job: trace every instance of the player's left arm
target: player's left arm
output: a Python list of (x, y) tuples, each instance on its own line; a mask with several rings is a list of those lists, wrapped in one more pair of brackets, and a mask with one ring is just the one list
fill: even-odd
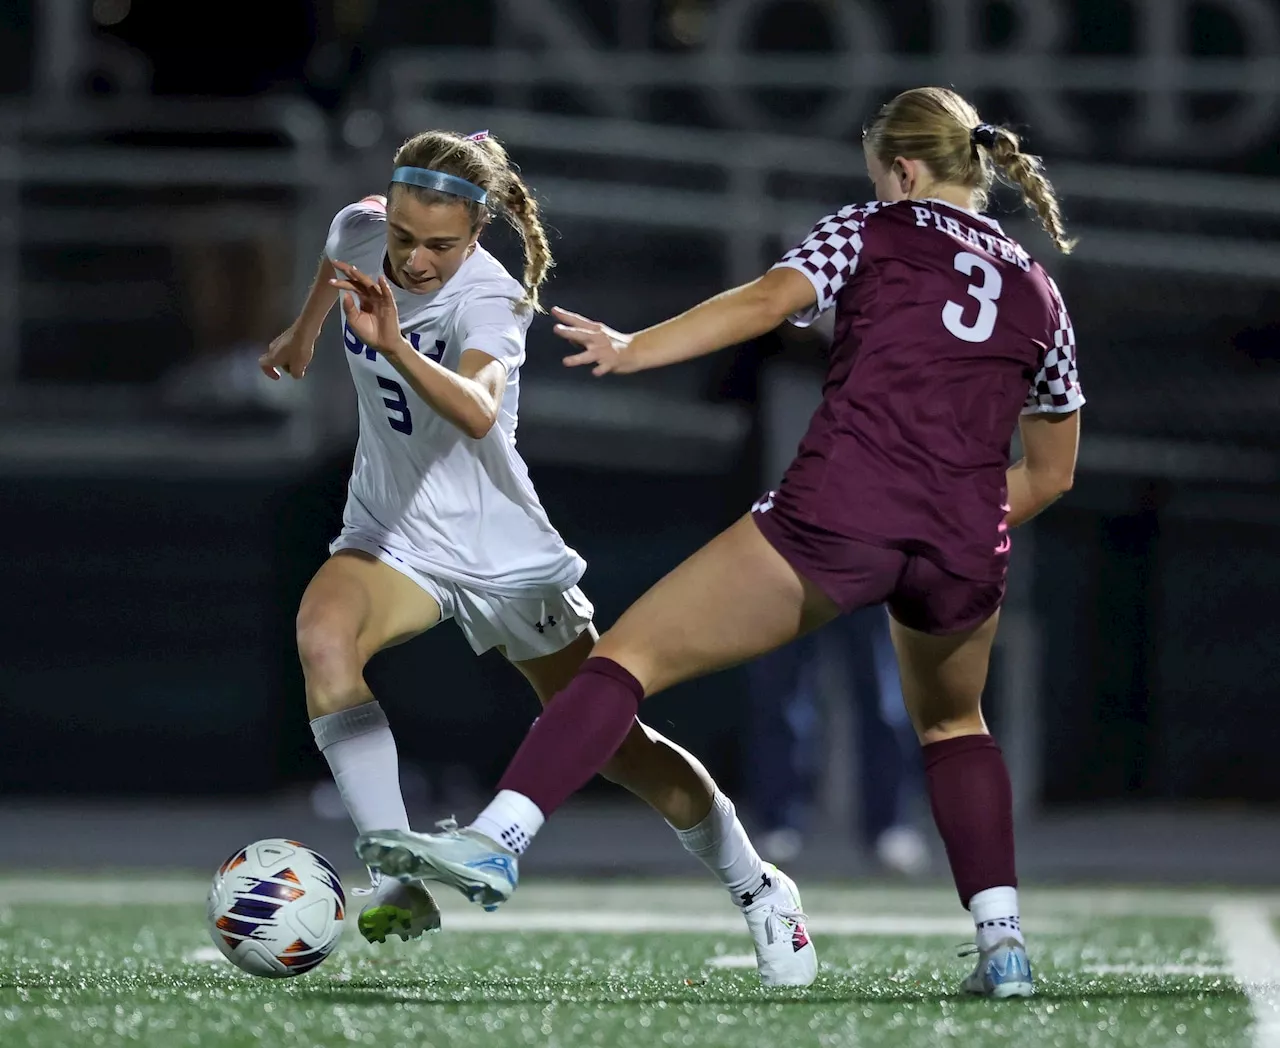
[[(348, 327), (368, 346), (381, 353), (430, 407), (472, 439), (484, 438), (497, 419), (508, 378), (510, 362), (498, 359), (493, 354), (469, 346), (462, 352), (457, 373), (420, 354), (401, 333), (393, 292), (385, 274), (375, 279), (348, 263), (335, 259), (332, 264), (342, 277), (329, 282), (340, 291)], [(507, 354), (511, 338), (491, 337), (488, 327), (477, 325), (469, 332), (482, 341), (489, 337), (495, 353)], [(517, 352), (523, 353), (522, 331)]]
[(633, 334), (623, 334), (597, 322), (560, 308), (552, 310), (560, 320), (554, 332), (579, 346), (581, 351), (564, 359), (567, 366), (592, 365), (595, 376), (610, 372), (629, 373), (682, 362), (755, 338), (774, 329), (790, 316), (814, 306), (818, 295), (809, 279), (792, 268), (775, 268), (753, 281), (716, 296), (671, 319)]
[(442, 417), (473, 439), (482, 439), (496, 422), (508, 379), (508, 370), (503, 362), (480, 350), (466, 348), (461, 355), (457, 373), (418, 353), (407, 340), (401, 338), (391, 351), (385, 353), (388, 360), (422, 399)]
[(1031, 519), (1069, 491), (1073, 484), (1080, 438), (1080, 410), (1085, 403), (1078, 376), (1076, 338), (1069, 314), (1057, 285), (1045, 275), (1049, 293), (1048, 330), (1041, 363), (1024, 402), (1019, 427), (1024, 457), (1007, 470), (1008, 509), (1005, 520), (1009, 527), (1015, 527)]
[(1080, 411), (1074, 410), (1067, 412), (1042, 412), (1023, 414), (1020, 420), (1020, 435), (1024, 456), (1007, 470), (1007, 493), (1009, 509), (1005, 519), (1009, 527), (1016, 527), (1031, 519), (1062, 497), (1073, 486), (1080, 436)]

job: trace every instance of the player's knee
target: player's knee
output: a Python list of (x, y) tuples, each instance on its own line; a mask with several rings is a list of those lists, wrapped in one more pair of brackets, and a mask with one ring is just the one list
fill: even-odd
[(343, 628), (343, 624), (315, 609), (305, 607), (300, 610), (296, 623), (296, 638), (299, 657), (308, 685), (308, 690), (341, 691), (344, 685), (359, 679), (361, 669), (357, 653), (355, 639), (350, 630)]

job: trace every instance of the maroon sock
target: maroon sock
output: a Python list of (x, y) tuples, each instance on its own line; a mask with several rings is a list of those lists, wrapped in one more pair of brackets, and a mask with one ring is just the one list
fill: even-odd
[(547, 817), (587, 782), (613, 757), (630, 730), (645, 694), (639, 681), (621, 665), (606, 658), (588, 658), (568, 686), (554, 697), (531, 728), (500, 781), (498, 790), (512, 790), (530, 798)]
[(1001, 750), (990, 734), (959, 736), (923, 746), (923, 753), (928, 790), (936, 826), (943, 841), (960, 899), (967, 909), (970, 899), (980, 891), (997, 886), (1016, 887), (1015, 858), (1011, 783)]

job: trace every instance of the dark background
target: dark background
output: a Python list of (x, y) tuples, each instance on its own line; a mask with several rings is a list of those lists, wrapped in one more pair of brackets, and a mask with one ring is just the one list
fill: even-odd
[[(1150, 45), (1148, 5), (1083, 0), (969, 4), (973, 40), (959, 59), (946, 50), (940, 2), (758, 2), (741, 43), (740, 67), (836, 59), (867, 79), (852, 86), (739, 86), (750, 120), (678, 77), (627, 87), (624, 110), (610, 111), (608, 90), (545, 82), (515, 88), (484, 77), (426, 86), (411, 107), (386, 87), (387, 59), (406, 54), (425, 72), (461, 48), (524, 53), (532, 70), (571, 62), (560, 25), (537, 21), (553, 10), (600, 54), (700, 63), (723, 37), (725, 4), (657, 0), (628, 3), (223, 2), (214, 11), (156, 0), (15, 1), (0, 18), (0, 85), (8, 166), (2, 182), (9, 323), (4, 328), (0, 578), (0, 788), (8, 797), (258, 795), (304, 788), (324, 776), (307, 728), (291, 626), (299, 597), (337, 528), (355, 433), (336, 337), (328, 329), (318, 352), (336, 366), (288, 410), (253, 402), (182, 407), (165, 382), (230, 343), (261, 345), (291, 318), (335, 208), (377, 185), (406, 119), (481, 112), (504, 140), (517, 113), (695, 134), (714, 144), (743, 133), (858, 145), (858, 126), (879, 102), (931, 70), (978, 101), (986, 117), (1021, 127), (1062, 183), (1067, 220), (1084, 231), (1080, 256), (1054, 268), (1075, 316), (1085, 394), (1084, 447), (1076, 490), (1030, 527), (1014, 570), (1029, 580), (1017, 610), (1037, 627), (1035, 693), (993, 696), (997, 734), (1010, 702), (1035, 707), (1036, 778), (1026, 785), (1036, 810), (1119, 803), (1274, 805), (1280, 798), (1274, 719), (1280, 628), (1280, 211), (1243, 204), (1245, 191), (1280, 200), (1275, 30), (1246, 26), (1231, 5), (1192, 4), (1169, 50)], [(535, 391), (567, 388), (547, 323), (532, 332), (521, 444), (550, 517), (591, 565), (583, 584), (606, 627), (643, 589), (746, 508), (763, 483), (756, 365), (779, 352), (774, 340), (617, 388), (631, 410), (603, 401), (604, 422), (533, 407)], [(734, 167), (573, 149), (550, 130), (510, 149), (543, 199), (559, 263), (548, 299), (598, 313), (622, 328), (650, 323), (737, 280), (720, 229), (589, 213), (603, 191), (724, 194)], [(477, 659), (449, 626), (373, 660), (369, 680), (394, 716), (402, 756), (444, 797), (478, 791), (493, 780), (535, 713), (532, 695), (496, 654)], [(655, 699), (650, 719), (698, 752), (730, 788), (743, 779), (743, 682), (734, 670)], [(795, 204), (814, 218), (869, 191), (856, 165), (843, 174), (792, 172), (766, 178), (756, 210)], [(688, 436), (676, 422), (683, 411), (739, 421), (738, 437)], [(861, 54), (836, 51), (840, 13), (866, 24)], [(226, 336), (197, 318), (201, 303), (223, 320), (263, 317)], [(265, 174), (232, 183), (193, 173), (226, 164)], [(866, 95), (860, 116), (839, 122), (831, 107), (853, 90)], [(1223, 86), (1192, 91), (1192, 73), (1228, 69)], [(242, 279), (216, 290), (191, 257)], [(1037, 254), (1049, 256), (1044, 240), (1008, 214)], [(280, 219), (287, 234), (254, 236), (253, 223)], [(1177, 133), (1159, 136), (1152, 107), (1162, 106)], [(1177, 85), (1163, 102), (1142, 75)], [(215, 246), (240, 237), (244, 259)], [(1255, 103), (1257, 119), (1227, 126)]]

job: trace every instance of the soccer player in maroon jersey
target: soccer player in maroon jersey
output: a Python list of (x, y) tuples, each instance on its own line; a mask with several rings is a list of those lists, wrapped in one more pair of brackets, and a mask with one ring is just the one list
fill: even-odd
[[(836, 324), (823, 400), (779, 489), (655, 585), (604, 635), (571, 684), (548, 704), (507, 769), (496, 797), (470, 828), (440, 834), (372, 833), (357, 843), (363, 860), (391, 875), (435, 878), (492, 907), (510, 896), (517, 882), (516, 856), (496, 842), (504, 835), (532, 837), (545, 818), (605, 764), (626, 735), (643, 700), (669, 686), (754, 658), (855, 607), (888, 605), (906, 702), (922, 745), (932, 807), (962, 902), (975, 917), (978, 964), (962, 989), (992, 997), (1028, 996), (1033, 988), (1018, 913), (1010, 779), (1000, 750), (989, 734), (979, 706), (1003, 595), (1012, 528), (1032, 518), (1071, 487), (1076, 457), (1080, 406), (1072, 325), (1050, 276), (981, 212), (995, 176), (1017, 185), (1060, 251), (1071, 250), (1051, 185), (1011, 131), (983, 123), (972, 106), (950, 90), (923, 87), (900, 94), (881, 109), (863, 136), (867, 165), (878, 199), (831, 214), (765, 275), (632, 336), (561, 309), (556, 332), (578, 345), (565, 364), (593, 366), (593, 374), (625, 373), (677, 363), (759, 336), (788, 318), (803, 326), (834, 307)], [(1014, 428), (1020, 430), (1024, 457), (1008, 466)]]

